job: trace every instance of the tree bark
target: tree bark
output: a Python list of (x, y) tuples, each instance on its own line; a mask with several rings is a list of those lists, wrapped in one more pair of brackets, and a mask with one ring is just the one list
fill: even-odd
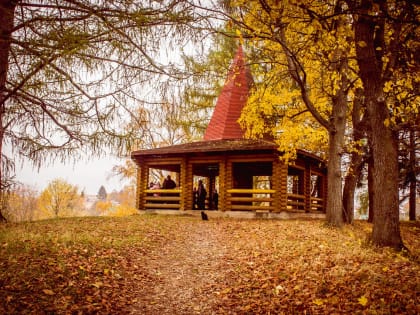
[(372, 156), (374, 164), (372, 178), (375, 191), (373, 198), (374, 211), (372, 241), (375, 245), (392, 247), (401, 250), (404, 246), (400, 235), (398, 181), (399, 177), (397, 137), (386, 122), (390, 117), (383, 90), (385, 79), (383, 75), (381, 55), (377, 54), (377, 45), (382, 44), (384, 29), (383, 21), (377, 19), (373, 16), (368, 14), (371, 5), (370, 1), (362, 1), (361, 11), (355, 18), (355, 35), (356, 51), (359, 68), (359, 74), (364, 86), (366, 105), (369, 121)]
[(363, 153), (367, 149), (358, 143), (366, 133), (365, 123), (366, 115), (362, 117), (362, 109), (364, 106), (364, 99), (363, 95), (364, 93), (362, 89), (358, 88), (355, 93), (352, 112), (353, 136), (353, 140), (356, 146), (357, 150), (352, 152), (350, 160), (350, 165), (345, 178), (343, 193), (343, 217), (344, 223), (352, 224), (354, 220), (354, 205), (355, 191), (362, 172), (365, 161)]
[(4, 202), (4, 179), (3, 150), (2, 152), (5, 130), (5, 124), (4, 120), (7, 92), (6, 87), (8, 67), (9, 65), (9, 54), (11, 42), (11, 36), (14, 23), (14, 13), (17, 1), (7, 0), (0, 0), (0, 72), (0, 193), (1, 197), (0, 214), (0, 220), (6, 220), (2, 213)]
[(354, 220), (354, 204), (355, 192), (357, 185), (359, 179), (364, 165), (363, 157), (361, 153), (352, 153), (351, 160), (350, 168), (347, 175), (346, 174), (345, 181), (343, 191), (343, 205), (344, 209), (343, 216), (344, 223), (352, 224)]
[(347, 101), (345, 93), (339, 91), (333, 101), (332, 113), (329, 132), (329, 148), (328, 171), (328, 189), (327, 202), (326, 217), (328, 224), (338, 227), (343, 226), (343, 194), (341, 164), (343, 151), (346, 122)]

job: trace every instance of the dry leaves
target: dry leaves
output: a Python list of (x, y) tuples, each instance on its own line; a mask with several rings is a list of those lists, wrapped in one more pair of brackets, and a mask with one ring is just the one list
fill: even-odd
[(204, 223), (198, 217), (146, 216), (122, 218), (79, 218), (0, 226), (0, 313), (15, 314), (95, 314), (294, 314), (419, 314), (419, 301), (420, 284), (419, 277), (420, 224), (402, 224), (402, 232), (406, 246), (411, 250), (411, 254), (394, 252), (390, 249), (377, 249), (366, 245), (365, 239), (372, 226), (363, 222), (337, 230), (326, 227), (322, 221), (309, 220), (289, 221), (214, 219)]

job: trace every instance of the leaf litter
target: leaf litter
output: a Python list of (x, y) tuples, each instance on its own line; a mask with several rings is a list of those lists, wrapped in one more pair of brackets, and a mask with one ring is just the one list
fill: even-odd
[(372, 226), (364, 221), (339, 229), (334, 229), (317, 220), (260, 220), (214, 219), (204, 222), (196, 217), (139, 215), (123, 218), (78, 218), (0, 225), (0, 313), (11, 314), (257, 314), (420, 314), (420, 267), (420, 223), (403, 223), (401, 227), (403, 238), (410, 252), (396, 252), (387, 248), (374, 248), (365, 241)]

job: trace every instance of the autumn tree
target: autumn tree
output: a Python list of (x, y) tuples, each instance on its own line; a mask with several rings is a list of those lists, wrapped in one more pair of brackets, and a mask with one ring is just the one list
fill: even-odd
[(33, 188), (25, 185), (20, 185), (19, 184), (12, 186), (14, 187), (4, 194), (8, 203), (3, 208), (5, 212), (4, 214), (8, 221), (17, 222), (27, 221), (31, 221), (38, 218), (36, 216), (38, 205), (38, 195), (37, 191)]
[[(168, 78), (180, 78), (181, 74), (172, 68), (169, 61), (163, 65), (158, 58), (162, 56), (161, 43), (167, 45), (172, 40), (183, 41), (186, 23), (194, 21), (187, 1), (150, 2), (125, 0), (117, 1), (113, 0), (95, 1), (84, 0), (42, 1), (34, 0), (26, 1), (0, 0), (0, 151), (2, 155), (0, 170), (0, 190), (4, 188), (5, 180), (12, 168), (6, 168), (15, 158), (27, 158), (38, 166), (52, 159), (65, 160), (87, 151), (93, 156), (109, 149), (116, 153), (129, 151), (135, 131), (122, 129), (133, 108), (150, 101), (150, 95), (155, 96), (163, 89), (158, 84)], [(4, 145), (10, 146), (13, 157), (4, 155)]]
[[(329, 183), (327, 213), (328, 220), (335, 225), (340, 225), (339, 208), (341, 202), (337, 197), (341, 195), (341, 181), (339, 160), (343, 152), (343, 138), (348, 102), (352, 100), (352, 89), (358, 87), (362, 89), (363, 106), (359, 108), (366, 120), (366, 130), (371, 158), (369, 182), (374, 190), (370, 202), (374, 214), (372, 239), (376, 245), (403, 248), (399, 230), (398, 217), (398, 177), (396, 132), (401, 122), (414, 119), (418, 114), (418, 61), (415, 57), (418, 50), (418, 6), (408, 1), (367, 1), (336, 1), (329, 3), (322, 1), (264, 1), (240, 2), (241, 6), (237, 15), (232, 16), (232, 21), (241, 27), (245, 37), (274, 52), (282, 55), (274, 65), (285, 68), (300, 91), (301, 100), (318, 123), (329, 131)], [(324, 104), (329, 105), (321, 112), (319, 105)]]
[(82, 205), (83, 201), (78, 190), (78, 187), (70, 184), (62, 179), (55, 179), (49, 183), (45, 190), (41, 194), (39, 198), (39, 207), (42, 214), (47, 217), (53, 215), (54, 217), (63, 216), (70, 216), (75, 215), (82, 209)]
[[(277, 128), (273, 133), (283, 132), (279, 139), (280, 149), (288, 152), (298, 147), (293, 145), (290, 136), (302, 143), (326, 142), (321, 127), (328, 133), (328, 196), (326, 210), (327, 220), (331, 225), (339, 226), (343, 225), (342, 180), (341, 166), (343, 153), (345, 149), (345, 134), (349, 105), (350, 92), (357, 79), (351, 69), (351, 54), (354, 50), (345, 37), (350, 31), (350, 17), (343, 15), (340, 3), (311, 2), (313, 11), (309, 11), (304, 2), (253, 1), (240, 4), (238, 11), (233, 13), (232, 19), (241, 30), (243, 36), (249, 44), (265, 51), (264, 55), (269, 70), (263, 69), (260, 91), (256, 91), (242, 117), (244, 122), (256, 136), (266, 133), (266, 117), (281, 117), (280, 125), (274, 121), (269, 128)], [(316, 18), (319, 13), (330, 17), (323, 19)], [(268, 71), (271, 80), (266, 80)], [(231, 5), (237, 3), (233, 0)]]
[(418, 51), (419, 18), (419, 6), (410, 1), (388, 1), (384, 0), (374, 1), (350, 1), (346, 1), (354, 20), (354, 40), (358, 65), (358, 73), (363, 83), (366, 111), (369, 118), (369, 133), (373, 164), (373, 174), (372, 179), (375, 192), (373, 198), (374, 211), (372, 240), (375, 244), (397, 248), (403, 248), (399, 225), (398, 164), (398, 142), (397, 131), (400, 121), (408, 120), (418, 115), (418, 73), (419, 65), (416, 55)]

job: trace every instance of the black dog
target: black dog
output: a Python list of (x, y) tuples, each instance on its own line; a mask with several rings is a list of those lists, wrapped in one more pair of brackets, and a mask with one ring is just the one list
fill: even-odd
[(208, 220), (208, 218), (207, 214), (203, 211), (201, 211), (201, 216), (202, 220)]

